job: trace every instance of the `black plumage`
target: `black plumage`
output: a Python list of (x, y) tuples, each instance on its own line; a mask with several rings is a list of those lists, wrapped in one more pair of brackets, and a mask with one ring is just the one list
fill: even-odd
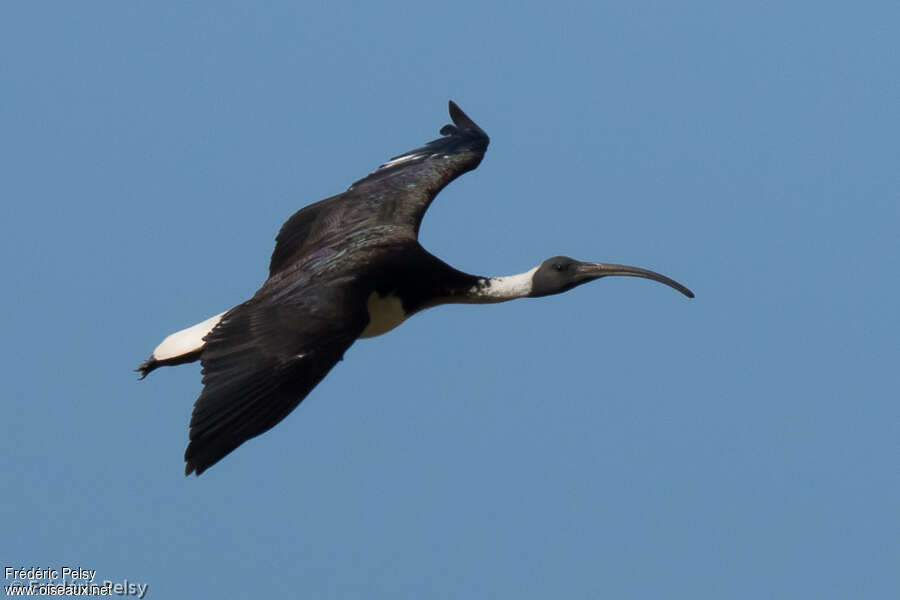
[[(230, 310), (206, 338), (201, 358), (204, 389), (195, 404), (190, 426), (190, 441), (185, 454), (186, 474), (199, 474), (245, 441), (268, 430), (289, 414), (342, 357), (345, 350), (360, 336), (368, 321), (366, 302), (370, 291), (394, 291), (401, 279), (409, 282), (410, 292), (399, 296), (409, 301), (409, 313), (425, 302), (429, 280), (449, 283), (447, 277), (437, 277), (432, 267), (439, 262), (445, 275), (459, 273), (425, 251), (416, 240), (422, 217), (436, 194), (456, 177), (479, 166), (490, 138), (451, 101), (450, 114), (455, 124), (441, 128), (444, 136), (393, 159), (343, 193), (310, 205), (297, 212), (281, 227), (271, 259), (269, 277), (252, 299)], [(408, 277), (412, 270), (430, 273), (432, 277)], [(460, 273), (460, 282), (473, 283), (472, 278)]]
[[(203, 472), (247, 440), (269, 430), (294, 409), (342, 357), (356, 338), (384, 333), (421, 309), (448, 302), (487, 303), (563, 292), (585, 282), (611, 275), (629, 275), (657, 280), (693, 297), (689, 289), (657, 273), (634, 267), (575, 261), (566, 257), (554, 257), (522, 275), (496, 278), (472, 275), (453, 268), (423, 249), (417, 238), (422, 217), (437, 193), (455, 178), (479, 166), (490, 139), (452, 100), (448, 106), (453, 124), (441, 128), (442, 137), (391, 159), (343, 193), (309, 205), (288, 218), (278, 234), (267, 279), (252, 298), (210, 321), (169, 336), (138, 369), (144, 377), (157, 367), (201, 360), (204, 388), (195, 404), (190, 424), (190, 441), (185, 453), (186, 474)], [(167, 341), (178, 336), (178, 344)]]

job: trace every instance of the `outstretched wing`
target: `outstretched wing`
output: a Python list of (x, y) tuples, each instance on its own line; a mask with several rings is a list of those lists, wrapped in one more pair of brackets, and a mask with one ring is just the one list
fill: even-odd
[(207, 337), (201, 358), (204, 389), (195, 404), (190, 425), (190, 441), (185, 453), (186, 475), (194, 471), (198, 475), (246, 441), (267, 431), (287, 416), (324, 377), (363, 330), (368, 319), (364, 302), (350, 284), (338, 285), (333, 281), (326, 285), (307, 285), (299, 297), (290, 290), (269, 289), (229, 311)]
[(204, 388), (195, 404), (190, 427), (190, 441), (185, 454), (186, 474), (202, 472), (246, 441), (270, 429), (291, 412), (334, 365), (367, 325), (366, 294), (353, 283), (363, 275), (358, 269), (377, 269), (377, 261), (370, 252), (363, 264), (346, 259), (362, 248), (381, 246), (386, 239), (390, 246), (403, 239), (415, 239), (424, 213), (437, 193), (456, 177), (479, 166), (490, 139), (452, 100), (449, 106), (453, 124), (441, 128), (442, 137), (387, 161), (371, 174), (353, 184), (347, 191), (297, 211), (280, 229), (270, 264), (269, 278), (253, 299), (229, 311), (206, 337), (201, 356)]
[(351, 185), (348, 191), (368, 192), (380, 185), (393, 191), (410, 190), (401, 193), (406, 201), (421, 204), (422, 214), (439, 191), (456, 178), (479, 165), (489, 144), (489, 136), (465, 114), (454, 102), (449, 101), (449, 113), (454, 125), (447, 124), (439, 131), (443, 137), (431, 141), (420, 147), (391, 158), (372, 173)]
[(445, 125), (440, 131), (442, 137), (429, 142), (423, 146), (391, 158), (368, 176), (356, 182), (345, 192), (301, 209), (284, 224), (277, 237), (270, 264), (269, 277), (301, 261), (311, 252), (362, 229), (383, 225), (399, 226), (407, 229), (410, 236), (416, 237), (425, 211), (440, 190), (460, 175), (477, 167), (483, 158), (489, 143), (489, 136), (451, 100), (448, 109), (454, 125)]

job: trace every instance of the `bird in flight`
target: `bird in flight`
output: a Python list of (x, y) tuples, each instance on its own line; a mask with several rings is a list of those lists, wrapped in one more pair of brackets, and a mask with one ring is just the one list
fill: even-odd
[(441, 137), (391, 159), (344, 192), (302, 208), (286, 221), (278, 233), (266, 280), (253, 297), (231, 309), (166, 337), (137, 369), (142, 379), (157, 367), (201, 361), (203, 390), (194, 405), (185, 460), (185, 474), (200, 474), (248, 440), (267, 431), (287, 416), (330, 371), (356, 339), (382, 335), (422, 309), (449, 303), (497, 303), (519, 298), (555, 295), (608, 275), (640, 277), (663, 283), (691, 298), (695, 295), (682, 284), (648, 269), (616, 264), (585, 262), (558, 255), (523, 273), (500, 277), (480, 276), (459, 271), (428, 252), (417, 240), (422, 217), (437, 194), (450, 182), (479, 165), (489, 144), (488, 135), (451, 100), (448, 109), (453, 122), (440, 129)]

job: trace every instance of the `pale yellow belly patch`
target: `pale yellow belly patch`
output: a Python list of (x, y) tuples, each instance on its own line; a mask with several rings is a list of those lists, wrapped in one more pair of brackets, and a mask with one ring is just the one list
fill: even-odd
[(376, 292), (372, 292), (367, 301), (367, 308), (370, 321), (359, 337), (365, 338), (377, 336), (385, 333), (396, 327), (407, 318), (400, 299), (393, 295), (382, 296)]

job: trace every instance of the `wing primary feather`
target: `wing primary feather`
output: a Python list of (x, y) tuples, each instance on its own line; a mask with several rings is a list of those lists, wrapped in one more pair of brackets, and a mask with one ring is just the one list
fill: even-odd
[(270, 263), (268, 279), (252, 299), (230, 310), (205, 338), (201, 356), (204, 387), (193, 408), (188, 446), (185, 451), (185, 474), (203, 472), (246, 441), (270, 429), (287, 416), (327, 374), (366, 327), (369, 319), (366, 307), (373, 281), (397, 269), (396, 252), (413, 244), (424, 252), (416, 242), (422, 218), (433, 199), (448, 183), (479, 165), (489, 144), (489, 136), (451, 100), (448, 112), (453, 123), (440, 128), (440, 137), (393, 158), (342, 193), (303, 208), (286, 221), (279, 232)]
[[(452, 120), (456, 126), (456, 134), (460, 131), (466, 135), (473, 137), (481, 137), (488, 138), (487, 134), (452, 100), (449, 100), (449, 112)], [(445, 125), (445, 128), (450, 127)]]
[[(365, 299), (351, 281), (338, 280), (304, 287), (294, 295), (278, 296), (272, 284), (265, 284), (255, 298), (233, 309), (207, 337), (202, 358), (204, 389), (195, 403), (190, 426), (190, 441), (185, 452), (186, 474), (200, 474), (246, 441), (267, 431), (286, 417), (327, 374), (362, 331), (368, 319), (365, 309)], [(280, 298), (274, 305), (267, 300), (274, 297)]]
[(407, 229), (408, 237), (415, 239), (423, 216), (434, 197), (450, 182), (479, 165), (489, 145), (489, 136), (450, 100), (449, 113), (455, 124), (441, 127), (441, 137), (389, 159), (367, 176), (356, 181), (344, 192), (302, 208), (287, 220), (278, 234), (269, 267), (269, 277), (295, 270), (340, 246), (346, 247), (345, 240), (351, 235), (375, 226), (388, 225)]

